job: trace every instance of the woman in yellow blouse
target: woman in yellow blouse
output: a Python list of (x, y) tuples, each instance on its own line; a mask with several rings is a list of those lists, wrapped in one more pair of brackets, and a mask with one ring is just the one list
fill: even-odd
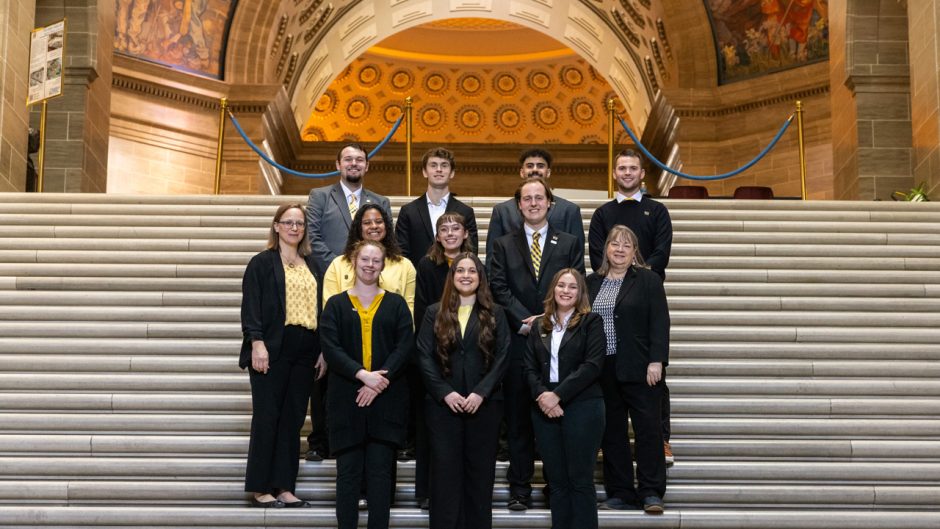
[(398, 294), (404, 298), (413, 316), (414, 310), (416, 272), (412, 263), (402, 255), (393, 231), (392, 220), (378, 204), (368, 203), (360, 207), (352, 222), (343, 254), (334, 259), (323, 276), (323, 302), (324, 306), (329, 298), (352, 287), (355, 281), (355, 274), (353, 266), (352, 251), (361, 240), (379, 241), (385, 249), (385, 260), (379, 283), (383, 290)]
[(271, 225), (267, 249), (252, 258), (244, 273), (241, 312), (243, 338), (238, 366), (249, 371), (252, 399), (252, 421), (244, 490), (253, 493), (252, 505), (256, 507), (309, 507), (308, 503), (294, 496), (298, 467), (299, 439), (315, 374), (314, 363), (320, 350), (317, 328), (317, 282), (312, 271), (315, 267), (305, 229), (304, 207), (298, 203), (279, 206)]
[(336, 457), (336, 513), (339, 529), (355, 529), (358, 523), (358, 501), (362, 484), (366, 482), (370, 529), (387, 528), (393, 487), (394, 458), (396, 449), (404, 442), (408, 404), (408, 388), (403, 376), (413, 344), (412, 318), (404, 299), (399, 295), (382, 289), (378, 280), (387, 259), (381, 242), (362, 240), (352, 249), (351, 260), (356, 267), (353, 287), (328, 299), (321, 320), (323, 353), (330, 367), (327, 394), (328, 424), (330, 447)]

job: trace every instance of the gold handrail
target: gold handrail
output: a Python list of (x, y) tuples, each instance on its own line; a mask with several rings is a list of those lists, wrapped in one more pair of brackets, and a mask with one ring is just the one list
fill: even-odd
[(43, 192), (44, 180), (45, 146), (47, 114), (47, 100), (42, 100), (40, 120), (40, 141), (38, 154), (37, 181), (37, 186), (36, 191), (40, 193)]
[(223, 97), (220, 100), (219, 128), (217, 150), (214, 186), (214, 194), (220, 194), (221, 182), (223, 147), (225, 129), (227, 105), (227, 98)]
[(804, 202), (807, 198), (806, 185), (806, 172), (805, 149), (803, 118), (803, 110), (802, 101), (798, 100), (796, 102), (796, 109), (798, 132), (798, 141), (800, 168), (801, 186), (801, 197)]
[(614, 110), (615, 106), (613, 98), (609, 98), (607, 102), (608, 124), (607, 122), (608, 138), (608, 151), (607, 155), (608, 167), (608, 198), (613, 198), (614, 194), (613, 169), (614, 137)]
[(405, 97), (405, 116), (406, 138), (406, 195), (411, 197), (412, 163), (412, 112), (413, 100), (411, 96)]

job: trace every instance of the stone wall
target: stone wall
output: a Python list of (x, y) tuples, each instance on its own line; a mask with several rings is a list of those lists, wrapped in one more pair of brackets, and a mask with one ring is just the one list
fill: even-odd
[(937, 33), (940, 28), (940, 12), (936, 2), (909, 2), (908, 14), (911, 57), (911, 94), (913, 142), (913, 181), (917, 186), (922, 182), (926, 182), (929, 195), (935, 200), (940, 200), (940, 61), (937, 56), (940, 52), (940, 43)]
[(0, 191), (25, 191), (28, 120), (28, 110), (25, 104), (27, 97), (27, 81), (30, 32), (33, 28), (34, 0), (1, 0), (0, 5)]

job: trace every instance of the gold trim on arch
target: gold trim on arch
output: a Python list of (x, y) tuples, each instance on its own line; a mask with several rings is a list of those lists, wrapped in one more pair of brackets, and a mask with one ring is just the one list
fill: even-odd
[(504, 55), (476, 55), (472, 56), (462, 55), (452, 55), (405, 51), (377, 46), (369, 47), (368, 53), (386, 58), (428, 63), (463, 64), (496, 64), (536, 62), (571, 57), (576, 55), (573, 50), (566, 48), (541, 52)]

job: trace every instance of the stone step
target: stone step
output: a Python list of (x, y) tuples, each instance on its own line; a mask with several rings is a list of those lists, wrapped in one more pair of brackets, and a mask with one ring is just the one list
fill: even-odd
[(883, 271), (940, 271), (940, 259), (927, 257), (855, 257), (851, 258), (841, 257), (792, 257), (783, 255), (769, 256), (733, 256), (720, 255), (690, 256), (675, 255), (670, 258), (670, 274), (674, 267), (681, 269), (720, 269), (735, 268), (743, 270), (752, 269), (774, 271), (780, 269), (815, 270), (824, 270), (828, 272), (847, 270)]
[(239, 322), (239, 307), (162, 307), (135, 306), (131, 307), (117, 306), (78, 306), (16, 305), (14, 306), (0, 306), (0, 321), (22, 321), (26, 322), (65, 321), (99, 322), (103, 325), (124, 321), (145, 322)]
[(671, 345), (677, 342), (738, 341), (755, 342), (805, 342), (880, 343), (890, 336), (890, 340), (899, 343), (937, 343), (940, 338), (940, 329), (930, 328), (908, 328), (824, 327), (803, 326), (799, 327), (742, 326), (721, 325), (709, 326), (673, 325), (671, 329)]
[(33, 263), (40, 265), (56, 265), (61, 269), (64, 265), (70, 268), (75, 265), (100, 264), (111, 265), (115, 264), (142, 265), (164, 264), (177, 265), (237, 265), (243, 269), (256, 252), (232, 252), (214, 251), (210, 252), (188, 251), (140, 251), (136, 250), (120, 251), (64, 250), (0, 250), (0, 263), (8, 264)]
[(735, 377), (731, 378), (687, 376), (669, 379), (670, 394), (703, 396), (726, 395), (775, 396), (790, 395), (793, 399), (802, 396), (829, 396), (838, 397), (861, 396), (890, 396), (901, 397), (906, 396), (935, 397), (940, 396), (940, 380), (932, 379), (892, 380), (893, 379), (875, 380), (864, 378), (825, 378), (821, 377), (788, 379), (778, 378), (772, 373), (767, 373), (765, 377)]
[(205, 264), (101, 264), (77, 263), (64, 266), (60, 263), (10, 263), (0, 262), (0, 276), (39, 277), (55, 277), (67, 275), (67, 279), (82, 277), (185, 278), (214, 279), (227, 278), (240, 280), (244, 273), (245, 265)]
[[(157, 292), (113, 291), (70, 291), (0, 290), (0, 307), (8, 307), (37, 305), (122, 307), (126, 310), (133, 310), (140, 307), (167, 307), (195, 309), (207, 307), (240, 307), (241, 299), (241, 292)], [(902, 299), (897, 302), (910, 302), (916, 300)], [(880, 302), (885, 298), (878, 298)]]
[(59, 324), (53, 321), (39, 322), (22, 322), (0, 321), (0, 336), (11, 337), (86, 337), (135, 338), (168, 338), (172, 339), (189, 338), (226, 338), (236, 340), (241, 340), (241, 329), (239, 323), (189, 323), (183, 322), (161, 323), (129, 322), (70, 322)]
[(97, 388), (90, 392), (62, 392), (32, 391), (28, 390), (0, 393), (0, 397), (9, 411), (23, 412), (33, 410), (45, 410), (54, 412), (105, 413), (188, 413), (213, 414), (251, 414), (250, 393), (240, 388), (233, 392), (215, 391), (202, 393), (190, 392), (173, 393), (164, 391), (147, 393), (139, 392), (110, 392)]
[(672, 288), (667, 288), (668, 306), (673, 313), (680, 311), (686, 312), (706, 310), (726, 311), (731, 310), (778, 311), (829, 312), (840, 313), (847, 312), (886, 313), (897, 314), (901, 313), (940, 312), (940, 298), (865, 297), (765, 296), (726, 295), (722, 296), (704, 295), (672, 295)]
[(726, 241), (700, 242), (674, 243), (671, 248), (671, 261), (677, 257), (701, 256), (772, 257), (789, 257), (816, 258), (823, 256), (834, 259), (857, 258), (866, 258), (870, 261), (877, 261), (881, 259), (920, 258), (940, 258), (940, 249), (935, 245), (911, 245), (859, 244), (849, 245), (817, 244), (731, 244)]
[[(670, 483), (758, 483), (772, 481), (824, 484), (871, 483), (875, 482), (886, 485), (917, 485), (938, 487), (936, 477), (940, 467), (940, 462), (906, 462), (820, 461), (804, 465), (796, 465), (789, 461), (737, 461), (719, 462), (678, 460), (668, 471)], [(71, 455), (66, 457), (47, 457), (40, 461), (26, 457), (0, 457), (0, 472), (5, 476), (30, 476), (34, 479), (120, 479), (140, 475), (149, 476), (152, 481), (185, 479), (244, 480), (245, 458), (168, 458), (100, 457)], [(313, 463), (302, 461), (298, 473), (299, 480), (335, 481), (335, 466), (332, 461)], [(403, 482), (412, 482), (414, 475), (414, 462), (398, 463), (398, 479)], [(497, 483), (504, 484), (506, 463), (497, 463)], [(541, 465), (537, 465), (536, 482), (541, 482)], [(600, 464), (595, 471), (600, 478)]]
[(39, 336), (31, 337), (0, 337), (0, 350), (7, 354), (69, 354), (86, 355), (111, 354), (150, 355), (177, 355), (181, 356), (194, 355), (228, 355), (236, 359), (241, 343), (241, 337), (228, 337), (221, 339), (183, 339), (109, 338), (105, 337), (85, 338), (76, 337), (60, 338)]
[[(674, 231), (673, 244), (678, 245), (743, 244), (752, 244), (764, 247), (772, 247), (778, 245), (811, 245), (825, 247), (831, 246), (836, 248), (836, 252), (847, 250), (852, 246), (859, 246), (865, 248), (904, 246), (913, 247), (935, 245), (940, 239), (939, 234), (913, 232), (909, 233), (852, 233), (806, 232), (795, 229), (789, 232), (777, 232), (769, 236), (765, 233), (757, 232), (744, 232), (700, 231), (694, 232)], [(827, 255), (827, 251), (817, 255)]]
[[(935, 416), (924, 418), (832, 417), (824, 416), (807, 418), (778, 416), (754, 417), (695, 417), (689, 416), (672, 418), (672, 430), (684, 438), (796, 438), (801, 437), (843, 439), (916, 439), (937, 441), (940, 437), (940, 420)], [(177, 413), (163, 410), (141, 413), (118, 411), (111, 413), (86, 413), (79, 411), (64, 413), (53, 410), (38, 417), (28, 409), (22, 413), (0, 412), (0, 432), (41, 434), (67, 432), (73, 434), (95, 433), (102, 434), (125, 434), (131, 430), (142, 435), (155, 434), (216, 435), (226, 436), (247, 434), (250, 427), (250, 413), (204, 413), (197, 409), (193, 414)], [(676, 395), (690, 396), (684, 391), (675, 391)], [(219, 387), (218, 391), (234, 391)], [(248, 394), (246, 381), (243, 393)]]
[(720, 362), (727, 358), (779, 359), (788, 358), (833, 359), (878, 359), (891, 358), (901, 360), (940, 360), (940, 343), (886, 343), (873, 341), (868, 343), (802, 342), (798, 343), (745, 341), (737, 342), (693, 342), (672, 340), (670, 344), (670, 358), (675, 359), (691, 358), (700, 359), (711, 359), (716, 362)]
[(237, 356), (231, 353), (224, 356), (211, 356), (207, 355), (195, 356), (158, 356), (154, 355), (132, 356), (119, 354), (81, 355), (48, 354), (38, 355), (6, 354), (0, 356), (0, 376), (23, 371), (26, 365), (32, 373), (81, 373), (83, 377), (89, 373), (111, 374), (136, 373), (146, 373), (154, 376), (184, 374), (224, 374), (240, 372)]
[(188, 295), (205, 292), (241, 292), (241, 275), (237, 277), (220, 278), (210, 277), (35, 277), (0, 277), (0, 290), (48, 290), (99, 291), (103, 290), (126, 291), (150, 291), (184, 293)]
[[(202, 239), (157, 239), (149, 238), (135, 239), (97, 238), (35, 237), (31, 238), (23, 237), (15, 238), (0, 238), (0, 251), (18, 250), (93, 251), (178, 252), (246, 252), (250, 254), (256, 253), (265, 247), (265, 240), (224, 240)], [(922, 247), (908, 247), (902, 250), (905, 254), (919, 254)]]
[(114, 239), (172, 239), (176, 240), (189, 239), (206, 239), (216, 241), (224, 240), (247, 241), (257, 241), (263, 247), (269, 232), (268, 228), (261, 226), (248, 228), (242, 227), (169, 227), (148, 225), (140, 226), (94, 226), (26, 225), (10, 226), (0, 224), (0, 238), (91, 238)]
[(767, 282), (749, 282), (748, 283), (677, 281), (670, 272), (665, 285), (667, 296), (670, 301), (676, 296), (704, 297), (709, 296), (718, 298), (744, 296), (816, 297), (824, 296), (831, 300), (837, 300), (854, 297), (885, 298), (933, 298), (940, 297), (940, 285), (886, 283), (882, 284), (860, 283), (837, 283), (823, 284), (819, 283)]
[[(673, 450), (682, 461), (699, 460), (729, 461), (770, 460), (813, 462), (823, 459), (838, 461), (919, 461), (940, 462), (940, 444), (933, 440), (787, 439), (705, 439), (677, 437), (671, 442)], [(162, 435), (50, 434), (46, 435), (24, 434), (0, 434), (0, 454), (8, 456), (21, 456), (40, 451), (51, 457), (77, 455), (114, 457), (118, 456), (167, 458), (171, 457), (202, 458), (208, 457), (241, 458), (247, 453), (249, 440), (247, 435), (214, 436), (186, 435)], [(302, 447), (306, 437), (302, 435)]]
[(668, 372), (671, 381), (677, 377), (693, 376), (698, 377), (756, 377), (772, 373), (776, 377), (794, 377), (798, 378), (821, 377), (846, 377), (878, 379), (887, 378), (933, 378), (940, 379), (940, 359), (933, 361), (910, 361), (889, 359), (881, 360), (815, 360), (802, 359), (771, 360), (727, 359), (717, 362), (712, 359), (679, 359), (669, 363)]
[(734, 269), (730, 268), (698, 269), (676, 268), (669, 267), (667, 281), (672, 283), (687, 282), (740, 283), (829, 283), (833, 284), (844, 283), (864, 284), (879, 283), (928, 285), (933, 289), (940, 281), (940, 272), (932, 271), (846, 270), (810, 270), (788, 269)]
[[(61, 506), (41, 506), (0, 506), (0, 517), (17, 526), (33, 526), (38, 524), (50, 528), (115, 526), (120, 527), (157, 526), (170, 528), (213, 527), (267, 527), (332, 529), (336, 527), (335, 510), (327, 507), (308, 509), (279, 509), (273, 512), (263, 509), (200, 506), (191, 507), (139, 506), (132, 507), (88, 506), (78, 509)], [(836, 527), (850, 527), (854, 529), (935, 529), (940, 523), (940, 512), (929, 511), (857, 510), (814, 510), (798, 506), (787, 511), (774, 510), (668, 509), (665, 514), (652, 518), (640, 511), (599, 512), (599, 528), (606, 529), (629, 527), (655, 527), (661, 529), (681, 529), (693, 529), (723, 529), (760, 527), (766, 529), (832, 529)], [(549, 510), (533, 509), (521, 514), (499, 509), (493, 514), (493, 529), (503, 529), (548, 527), (551, 523)], [(414, 508), (396, 508), (391, 511), (390, 527), (411, 529), (426, 526), (427, 513)], [(359, 523), (364, 523), (367, 515), (361, 514)]]

